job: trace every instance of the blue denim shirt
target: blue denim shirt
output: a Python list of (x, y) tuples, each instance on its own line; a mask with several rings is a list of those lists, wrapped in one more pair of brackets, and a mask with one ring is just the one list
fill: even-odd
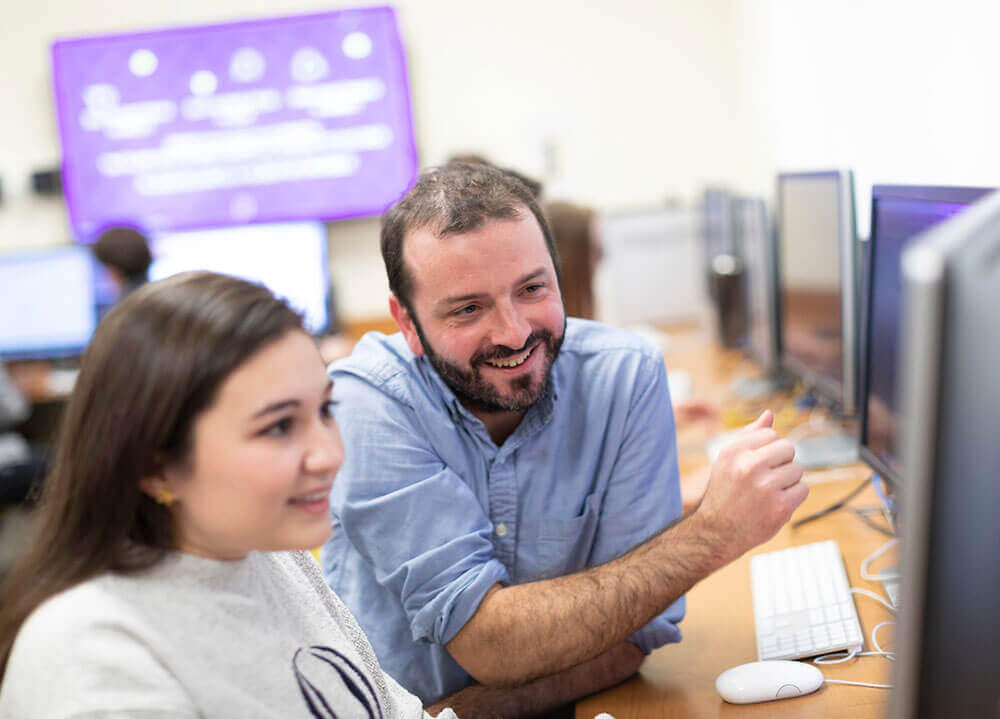
[[(401, 335), (366, 334), (351, 356), (331, 365), (337, 418), (347, 453), (331, 493), (332, 537), (320, 553), (327, 581), (354, 614), (370, 640), (384, 669), (427, 705), (474, 681), (443, 647), (473, 615), (489, 587), (537, 581), (580, 571), (612, 560), (667, 526), (681, 513), (675, 430), (662, 354), (650, 344), (630, 334), (592, 322), (570, 319), (560, 355), (553, 365), (550, 389), (527, 413), (514, 432), (498, 448), (480, 420), (462, 406), (425, 359), (411, 354)], [(630, 638), (645, 652), (681, 638), (677, 625), (685, 610), (683, 597)]]

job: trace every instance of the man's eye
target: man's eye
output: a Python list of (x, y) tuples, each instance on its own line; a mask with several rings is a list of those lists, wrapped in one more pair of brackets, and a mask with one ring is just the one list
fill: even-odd
[(459, 309), (454, 313), (457, 315), (470, 315), (475, 313), (479, 308), (475, 305), (468, 305)]
[(544, 286), (541, 284), (533, 284), (528, 286), (524, 290), (525, 292), (530, 294), (535, 293)]
[(262, 433), (263, 435), (278, 437), (287, 435), (291, 430), (293, 426), (293, 420), (290, 416), (279, 420), (267, 427)]

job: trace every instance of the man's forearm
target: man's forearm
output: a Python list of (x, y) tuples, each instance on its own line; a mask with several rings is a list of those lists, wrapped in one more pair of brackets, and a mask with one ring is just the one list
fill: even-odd
[[(554, 708), (618, 684), (636, 673), (644, 657), (642, 651), (632, 643), (625, 641), (592, 659), (553, 675), (540, 678), (522, 685), (510, 687), (490, 687), (475, 685), (466, 688), (427, 709), (428, 713), (435, 716), (446, 707), (450, 707), (462, 719), (508, 718), (537, 716)], [(517, 658), (507, 658), (510, 663), (517, 663)]]
[(618, 645), (681, 597), (698, 581), (733, 558), (719, 555), (718, 543), (693, 515), (619, 558), (601, 566), (560, 578), (490, 590), (474, 616), (446, 647), (456, 660), (482, 684), (494, 686), (521, 684), (535, 678), (552, 675), (589, 660)]

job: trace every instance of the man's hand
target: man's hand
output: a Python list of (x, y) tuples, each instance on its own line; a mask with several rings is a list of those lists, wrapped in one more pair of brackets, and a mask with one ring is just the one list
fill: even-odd
[(807, 496), (809, 487), (802, 481), (803, 469), (794, 461), (795, 451), (790, 441), (780, 438), (772, 428), (773, 416), (767, 409), (756, 421), (745, 427), (735, 439), (722, 450), (712, 468), (705, 495), (696, 512), (706, 530), (713, 533), (724, 549), (727, 562), (737, 558), (751, 548), (772, 538)]

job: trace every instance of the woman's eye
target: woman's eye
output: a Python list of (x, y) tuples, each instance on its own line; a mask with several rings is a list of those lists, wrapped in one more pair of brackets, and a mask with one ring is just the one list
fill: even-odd
[(263, 432), (264, 435), (278, 437), (287, 435), (291, 430), (293, 426), (293, 420), (290, 416), (279, 420), (268, 427)]
[(333, 418), (334, 409), (338, 403), (336, 400), (330, 399), (323, 403), (320, 409), (320, 413), (323, 418)]

